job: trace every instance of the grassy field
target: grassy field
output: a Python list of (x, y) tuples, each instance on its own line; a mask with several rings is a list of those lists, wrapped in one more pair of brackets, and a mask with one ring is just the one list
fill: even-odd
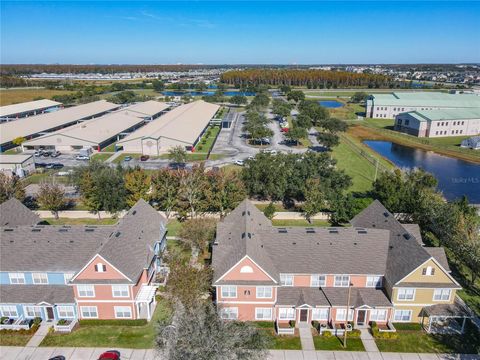
[(268, 340), (268, 348), (278, 350), (301, 350), (301, 342), (299, 336), (285, 335), (276, 335), (275, 330), (274, 323), (269, 321), (261, 321), (259, 322), (252, 322), (251, 324), (257, 328), (263, 336), (265, 336)]
[(71, 91), (63, 90), (36, 89), (35, 89), (2, 89), (0, 92), (0, 106), (2, 106), (24, 102), (32, 101), (38, 98), (52, 99), (50, 98), (55, 95), (60, 95), (71, 94)]
[(160, 299), (157, 304), (152, 320), (147, 325), (141, 326), (118, 326), (102, 325), (96, 326), (92, 325), (86, 326), (81, 326), (72, 332), (67, 334), (49, 333), (42, 342), (40, 346), (57, 347), (97, 347), (142, 349), (153, 348), (156, 335), (156, 325), (158, 321), (168, 319), (171, 313), (171, 308), (166, 300)]
[(111, 144), (106, 147), (102, 149), (101, 148), (101, 152), (115, 152), (115, 143), (113, 143)]
[(291, 220), (274, 220), (276, 219), (272, 220), (272, 225), (275, 226), (292, 227), (296, 226), (305, 227), (326, 227), (331, 226), (330, 223), (326, 220), (314, 220), (310, 223), (306, 220), (301, 219), (299, 220), (295, 219)]
[(25, 346), (32, 337), (34, 333), (30, 334), (20, 333), (18, 331), (14, 331), (12, 330), (7, 332), (2, 330), (0, 334), (0, 346)]
[(314, 342), (315, 350), (326, 350), (349, 351), (365, 351), (363, 344), (360, 338), (347, 338), (347, 346), (345, 349), (343, 346), (343, 338), (341, 339), (335, 336), (330, 337), (318, 336), (313, 337)]
[(437, 138), (433, 139), (429, 138), (420, 138), (398, 132), (392, 130), (393, 120), (389, 119), (382, 120), (376, 119), (368, 119), (364, 121), (352, 123), (349, 129), (348, 134), (360, 141), (365, 140), (376, 140), (391, 141), (403, 145), (423, 149), (429, 151), (433, 151), (444, 155), (469, 161), (476, 163), (480, 163), (480, 152), (474, 150), (461, 148), (459, 143), (466, 137), (457, 137)]
[(104, 218), (100, 219), (96, 218), (61, 218), (57, 219), (53, 218), (47, 218), (43, 220), (50, 225), (112, 225), (117, 223), (119, 219), (111, 218)]
[(112, 161), (112, 162), (116, 164), (124, 162), (125, 158), (125, 157), (129, 156), (133, 159), (139, 159), (141, 156), (141, 154), (133, 153), (125, 153), (120, 155)]
[(202, 137), (195, 147), (196, 154), (197, 153), (208, 153), (213, 146), (216, 139), (217, 135), (220, 131), (220, 127), (218, 126), (212, 126), (207, 129)]
[(172, 219), (168, 221), (167, 226), (168, 233), (166, 234), (169, 236), (177, 236), (178, 234), (178, 232), (182, 226), (182, 223), (180, 222), (176, 219)]
[[(393, 165), (381, 157), (359, 141), (355, 141), (348, 133), (340, 136), (340, 144), (332, 149), (332, 156), (337, 162), (337, 167), (342, 170), (352, 178), (352, 185), (349, 190), (352, 192), (364, 192), (370, 190), (375, 177), (376, 167), (372, 162), (365, 158), (368, 157), (378, 159), (380, 164), (387, 168), (393, 168)], [(379, 171), (382, 169), (380, 166)]]
[(105, 161), (113, 155), (112, 153), (95, 153), (97, 154), (93, 154), (91, 158), (98, 161), (103, 162)]
[(32, 174), (28, 176), (24, 179), (23, 180), (24, 185), (27, 186), (31, 184), (38, 184), (45, 180), (49, 180), (51, 181), (53, 177), (56, 183), (67, 184), (71, 181), (70, 180), (68, 176), (55, 176), (55, 174), (59, 171), (57, 170), (46, 170), (43, 172), (37, 172)]

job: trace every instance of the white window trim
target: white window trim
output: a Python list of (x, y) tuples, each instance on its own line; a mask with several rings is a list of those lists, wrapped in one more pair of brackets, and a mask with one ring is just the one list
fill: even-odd
[[(450, 301), (452, 293), (452, 290), (448, 288), (441, 288), (439, 289), (434, 289), (433, 295), (432, 298), (433, 301)], [(442, 296), (444, 291), (448, 291), (448, 299), (444, 299), (440, 298), (441, 299), (435, 299), (435, 292), (438, 292), (436, 291), (440, 291), (441, 298)]]
[[(366, 283), (366, 287), (373, 288), (381, 288), (383, 285), (383, 280), (382, 276), (370, 275), (372, 276), (367, 276)], [(376, 279), (377, 277), (380, 283), (377, 287), (377, 281), (374, 282), (376, 283), (372, 286), (373, 285), (369, 285), (369, 278), (372, 279)]]
[[(257, 286), (256, 289), (256, 298), (267, 299), (269, 299), (273, 297), (273, 288), (270, 286)], [(259, 296), (259, 292), (258, 290), (259, 288), (263, 288), (265, 294), (265, 289), (269, 288), (270, 290), (270, 296)]]
[[(0, 312), (2, 317), (17, 318), (18, 316), (18, 311), (16, 306), (14, 305), (1, 305), (0, 308)], [(9, 309), (7, 310), (6, 310), (9, 314), (13, 312), (14, 309), (15, 315), (6, 315), (4, 309)]]
[[(330, 313), (330, 309), (328, 308), (313, 308), (312, 311), (312, 319), (310, 320), (323, 321), (328, 321), (329, 319)], [(315, 311), (325, 311), (325, 310), (327, 311), (327, 315), (326, 318), (320, 318), (315, 316)]]
[[(266, 308), (256, 307), (255, 310), (255, 319), (258, 320), (272, 320), (273, 314), (273, 309), (271, 308)], [(257, 311), (259, 310), (263, 310), (261, 311), (268, 310), (270, 311), (270, 315), (269, 317), (265, 317), (259, 318), (257, 315)]]
[[(95, 296), (95, 287), (92, 285), (77, 285), (77, 287), (78, 297), (85, 298), (94, 298)], [(93, 295), (80, 295), (80, 289), (81, 287), (85, 288), (87, 287), (93, 291)]]
[[(117, 298), (129, 298), (130, 296), (130, 290), (128, 285), (112, 285), (112, 297)], [(127, 290), (127, 295), (115, 295), (115, 288), (126, 288)], [(119, 292), (123, 292), (121, 291), (119, 291)], [(118, 293), (118, 289), (117, 291)]]
[[(221, 319), (226, 320), (238, 320), (238, 307), (226, 307), (221, 309), (220, 314)], [(233, 318), (229, 317), (225, 317), (224, 314), (230, 314), (233, 313), (236, 315)]]
[[(373, 309), (371, 310), (370, 311), (370, 321), (387, 321), (388, 314), (388, 310), (386, 309)], [(378, 319), (378, 313), (381, 312), (385, 314), (384, 318), (382, 319)], [(374, 319), (372, 319), (372, 314), (376, 314), (376, 318)]]
[[(23, 307), (24, 313), (26, 318), (42, 317), (43, 313), (42, 308), (41, 306), (30, 305), (26, 305), (24, 306)], [(28, 313), (30, 308), (33, 309), (33, 315), (29, 315)], [(38, 315), (37, 313), (39, 312), (40, 314)], [(36, 310), (38, 311), (35, 311)]]
[[(10, 284), (17, 285), (22, 285), (26, 283), (25, 280), (25, 274), (23, 273), (15, 272), (11, 272), (13, 273), (9, 273), (9, 276)], [(12, 278), (18, 279), (19, 278), (23, 279), (23, 282), (12, 282)]]
[[(49, 284), (48, 275), (47, 273), (32, 273), (32, 280), (33, 284), (40, 285), (47, 285)], [(44, 277), (46, 280), (46, 282), (36, 282), (35, 280), (35, 276), (38, 276), (43, 279)]]
[[(397, 291), (397, 300), (400, 301), (405, 302), (413, 302), (415, 299), (416, 293), (416, 289), (414, 288), (398, 288)], [(400, 290), (413, 290), (413, 295), (411, 299), (406, 299), (408, 298), (402, 299), (400, 299)]]
[[(133, 315), (133, 312), (131, 307), (129, 306), (114, 306), (114, 311), (116, 320), (117, 319), (132, 319)], [(120, 309), (129, 309), (130, 315), (129, 317), (121, 317), (117, 316), (117, 311), (125, 312)]]
[[(85, 319), (97, 319), (98, 317), (98, 310), (97, 306), (81, 306), (80, 309), (80, 313), (82, 318)], [(94, 308), (95, 310), (96, 315), (95, 317), (91, 316), (84, 316), (83, 309), (87, 309), (85, 308)]]
[[(334, 287), (349, 287), (350, 281), (350, 276), (345, 274), (341, 274), (339, 275), (334, 275)], [(336, 279), (337, 277), (341, 277), (342, 278), (340, 282), (343, 283), (343, 277), (348, 277), (348, 280), (347, 285), (336, 285)]]
[[(292, 274), (280, 274), (280, 278), (281, 286), (294, 286), (294, 275)], [(291, 277), (291, 284), (283, 284), (282, 281), (282, 276), (285, 277)]]
[[(323, 274), (312, 274), (310, 277), (310, 286), (313, 287), (325, 287), (327, 282), (327, 276)], [(315, 285), (313, 283), (314, 278), (317, 278), (321, 276), (325, 277), (324, 278), (323, 284)]]
[[(73, 306), (70, 306), (61, 305), (57, 306), (57, 313), (59, 318), (64, 319), (70, 319), (75, 318), (75, 311)], [(59, 313), (64, 312), (66, 312), (64, 313), (71, 312), (72, 314), (71, 316), (67, 315), (68, 316), (63, 316)]]
[[(233, 285), (224, 285), (222, 286), (221, 287), (221, 297), (224, 298), (237, 298), (237, 286)], [(226, 296), (224, 294), (223, 288), (233, 288), (235, 289), (235, 293), (232, 297), (230, 294)], [(232, 291), (227, 291), (227, 293), (230, 293)]]
[[(336, 308), (335, 317), (335, 321), (345, 321), (345, 319), (347, 316), (347, 308)], [(355, 310), (352, 308), (350, 308), (348, 312), (348, 320), (346, 321), (353, 321), (354, 317)], [(338, 319), (339, 311), (343, 313), (344, 313), (344, 315), (343, 319)]]
[(64, 280), (65, 284), (68, 284), (71, 279), (72, 279), (75, 274), (76, 273), (64, 273)]
[[(284, 307), (280, 307), (279, 310), (278, 315), (279, 313), (279, 319), (282, 320), (295, 320), (296, 312), (294, 308)], [(282, 310), (285, 310), (285, 313), (286, 317), (282, 317)]]
[[(405, 310), (397, 309), (394, 311), (393, 322), (411, 322), (411, 320), (413, 312), (412, 310)], [(402, 320), (404, 319), (399, 320), (395, 319), (397, 311), (398, 312), (407, 312), (409, 313), (409, 317), (408, 320)]]

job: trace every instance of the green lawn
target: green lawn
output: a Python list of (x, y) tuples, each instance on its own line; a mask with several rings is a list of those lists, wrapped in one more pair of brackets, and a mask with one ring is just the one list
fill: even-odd
[(347, 346), (345, 349), (343, 346), (343, 337), (341, 338), (334, 336), (330, 337), (318, 336), (313, 337), (314, 342), (315, 350), (327, 350), (350, 351), (365, 351), (363, 344), (360, 338), (347, 338)]
[[(24, 182), (25, 186), (32, 184), (38, 184), (46, 180), (51, 180), (52, 176), (58, 172), (58, 170), (46, 170), (42, 172), (37, 172), (30, 175), (24, 179), (23, 180), (23, 184)], [(55, 182), (57, 183), (68, 184), (70, 180), (68, 176), (55, 176)], [(62, 170), (60, 171), (64, 171), (66, 170)]]
[(95, 153), (97, 154), (93, 154), (92, 159), (95, 160), (102, 162), (106, 161), (109, 158), (114, 155), (111, 153)]
[(43, 341), (40, 346), (51, 347), (97, 347), (120, 348), (129, 348), (142, 349), (153, 348), (156, 335), (156, 323), (160, 320), (168, 319), (171, 313), (171, 308), (166, 300), (160, 299), (158, 303), (152, 319), (146, 326), (116, 326), (104, 325), (96, 326), (92, 325), (79, 327), (71, 333), (67, 334), (49, 333)]
[[(299, 210), (294, 208), (292, 209), (286, 209), (283, 205), (282, 203), (275, 204), (274, 202), (274, 207), (276, 212), (286, 212)], [(255, 204), (255, 208), (256, 206), (262, 213), (269, 204)]]
[(473, 353), (478, 354), (480, 351), (480, 333), (471, 327), (467, 327), (467, 333), (462, 336), (456, 335), (430, 335), (423, 331), (418, 331), (396, 330), (400, 338), (392, 340), (380, 339), (374, 339), (380, 351), (391, 352), (410, 352), (433, 353)]
[[(210, 126), (205, 132), (201, 139), (200, 140), (195, 147), (195, 151), (198, 152), (204, 153), (208, 153), (213, 146), (216, 139), (217, 135), (220, 131), (220, 127), (218, 126)], [(206, 135), (209, 134), (208, 136)]]
[(103, 152), (115, 152), (115, 143), (113, 143), (109, 145), (101, 150)]
[(168, 236), (177, 236), (178, 232), (180, 229), (182, 225), (183, 224), (176, 219), (170, 219), (167, 224)]
[(21, 333), (17, 331), (9, 330), (11, 331), (3, 330), (1, 331), (0, 332), (0, 346), (22, 346), (22, 347), (26, 345), (33, 335), (34, 333), (29, 334)]
[(141, 154), (133, 153), (124, 153), (113, 160), (113, 164), (114, 162), (115, 164), (124, 162), (125, 157), (129, 156), (133, 159), (139, 159), (141, 156)]
[[(352, 178), (352, 185), (349, 190), (352, 192), (363, 192), (371, 190), (375, 175), (375, 165), (365, 158), (375, 154), (375, 158), (379, 160), (380, 164), (388, 168), (392, 168), (393, 166), (366, 146), (348, 136), (348, 134), (345, 134), (340, 137), (340, 144), (332, 149), (332, 156), (337, 162), (337, 167), (342, 170)], [(349, 139), (355, 143), (353, 144), (346, 140)], [(364, 156), (361, 155), (363, 152)]]
[(326, 220), (314, 220), (310, 223), (306, 220), (300, 219), (302, 220), (295, 220), (297, 219), (289, 220), (277, 220), (273, 219), (272, 222), (273, 226), (279, 226), (288, 227), (292, 226), (311, 227), (328, 227), (332, 225)]
[(119, 219), (109, 218), (104, 218), (100, 219), (96, 218), (61, 218), (57, 219), (51, 218), (47, 218), (43, 220), (50, 225), (112, 225), (117, 223)]

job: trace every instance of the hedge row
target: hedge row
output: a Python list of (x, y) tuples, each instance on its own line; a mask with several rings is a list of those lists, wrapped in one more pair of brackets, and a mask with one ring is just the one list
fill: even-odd
[(122, 319), (103, 320), (95, 319), (85, 319), (79, 321), (80, 326), (143, 326), (148, 324), (146, 323), (148, 323), (146, 319), (134, 319), (136, 320)]
[(422, 325), (419, 323), (393, 323), (393, 326), (398, 330), (402, 330), (417, 331), (422, 330)]

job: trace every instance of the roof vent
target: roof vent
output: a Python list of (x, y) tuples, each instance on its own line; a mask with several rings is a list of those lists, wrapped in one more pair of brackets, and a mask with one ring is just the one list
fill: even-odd
[(242, 239), (244, 239), (246, 235), (244, 231), (241, 236)]
[(68, 232), (68, 228), (61, 228), (60, 227), (59, 232)]
[(315, 233), (315, 229), (311, 228), (306, 228), (306, 233)]
[(74, 240), (71, 240), (68, 242), (73, 243), (74, 243)]
[(136, 210), (133, 210), (132, 215), (135, 215), (136, 214)]
[(278, 228), (278, 233), (287, 233), (287, 229), (285, 228)]
[(85, 232), (93, 232), (96, 230), (93, 228), (87, 228), (86, 227)]
[(411, 235), (409, 233), (405, 233), (404, 235), (403, 233), (403, 237), (407, 240), (410, 240), (411, 239)]
[(339, 233), (338, 230), (334, 229), (330, 229), (329, 232), (331, 234), (338, 234)]
[(242, 213), (242, 216), (246, 216), (244, 215), (246, 214), (244, 210)]
[(12, 232), (15, 230), (10, 228), (6, 228), (5, 227), (4, 232)]
[(39, 232), (42, 230), (38, 228), (34, 228), (33, 227), (32, 232)]
[(251, 239), (252, 237), (251, 233), (248, 233), (248, 238)]
[(293, 245), (296, 245), (296, 242), (292, 242)]
[(367, 231), (365, 230), (360, 230), (359, 229), (358, 234), (367, 234)]
[(384, 217), (388, 218), (390, 215), (388, 212), (385, 212), (383, 213)]
[(247, 213), (249, 217), (250, 215), (250, 211), (248, 209)]
[(14, 240), (10, 240), (10, 243), (14, 243)]
[(120, 230), (119, 232), (118, 230), (115, 234), (115, 238), (116, 236), (118, 238), (121, 234)]

